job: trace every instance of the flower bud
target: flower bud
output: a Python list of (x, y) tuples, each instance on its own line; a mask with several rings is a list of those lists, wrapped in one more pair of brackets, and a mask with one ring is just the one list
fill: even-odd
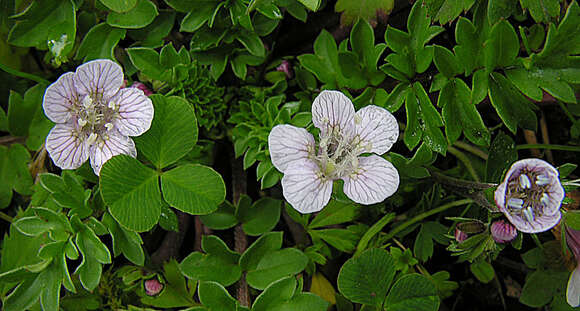
[(460, 243), (464, 241), (468, 238), (468, 235), (462, 231), (456, 228), (455, 231), (455, 240)]
[(163, 290), (164, 286), (157, 278), (153, 278), (145, 281), (144, 285), (146, 294), (150, 296), (155, 296), (157, 295)]
[(506, 243), (511, 241), (515, 239), (518, 233), (515, 227), (509, 223), (502, 220), (494, 222), (491, 226), (491, 233), (494, 240), (498, 243)]

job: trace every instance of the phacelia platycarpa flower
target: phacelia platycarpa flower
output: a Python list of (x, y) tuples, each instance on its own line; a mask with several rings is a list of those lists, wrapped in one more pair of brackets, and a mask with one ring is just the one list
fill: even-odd
[[(311, 213), (321, 210), (330, 200), (334, 180), (340, 179), (344, 181), (344, 192), (353, 201), (363, 204), (372, 204), (380, 202), (393, 194), (399, 186), (399, 176), (397, 170), (390, 162), (379, 156), (387, 152), (396, 141), (399, 133), (397, 121), (386, 109), (372, 105), (366, 106), (355, 113), (353, 104), (345, 95), (337, 91), (322, 91), (314, 101), (312, 108), (313, 125), (320, 130), (319, 142), (315, 142), (314, 136), (304, 129), (285, 124), (275, 126), (268, 137), (269, 149), (273, 165), (285, 175), (282, 179), (283, 194), (286, 200), (297, 210), (303, 213)], [(359, 156), (364, 153), (375, 153), (368, 156)]]
[(508, 171), (503, 182), (498, 187), (494, 195), (496, 204), (500, 210), (515, 227), (520, 231), (528, 233), (535, 233), (549, 230), (558, 223), (561, 217), (560, 207), (565, 194), (559, 179), (559, 173), (551, 164), (539, 159), (524, 159), (514, 163)]
[(56, 165), (63, 169), (75, 169), (79, 167), (89, 158), (94, 172), (98, 175), (103, 164), (112, 157), (119, 154), (125, 154), (135, 157), (136, 153), (135, 143), (129, 136), (139, 136), (150, 128), (154, 112), (151, 100), (138, 88), (121, 88), (124, 80), (123, 73), (121, 66), (110, 60), (100, 59), (85, 63), (77, 68), (76, 72), (67, 72), (47, 88), (43, 100), (43, 108), (47, 117), (56, 124), (46, 138), (46, 149)]

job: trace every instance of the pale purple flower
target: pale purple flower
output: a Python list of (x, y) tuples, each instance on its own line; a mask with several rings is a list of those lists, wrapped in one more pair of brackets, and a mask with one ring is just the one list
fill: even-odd
[(161, 283), (159, 281), (157, 278), (151, 278), (153, 279), (149, 279), (144, 282), (144, 286), (146, 294), (150, 296), (155, 296), (159, 294), (165, 286)]
[(503, 182), (498, 187), (494, 195), (496, 204), (500, 210), (515, 227), (520, 231), (528, 233), (533, 233), (547, 231), (558, 223), (561, 217), (560, 207), (564, 197), (564, 190), (560, 182), (558, 171), (548, 163), (539, 159), (524, 159), (514, 163), (508, 171)]
[[(302, 213), (311, 213), (321, 210), (330, 200), (334, 180), (340, 179), (344, 181), (344, 193), (356, 203), (369, 204), (381, 202), (395, 192), (399, 184), (399, 174), (391, 163), (379, 156), (387, 152), (396, 141), (399, 133), (397, 121), (386, 109), (372, 105), (366, 106), (355, 113), (353, 104), (345, 95), (337, 91), (323, 91), (314, 101), (312, 108), (313, 125), (320, 130), (319, 142), (315, 142), (314, 136), (304, 129), (285, 124), (274, 126), (268, 138), (269, 150), (273, 165), (285, 175), (282, 179), (283, 194), (286, 200), (297, 210)], [(369, 156), (359, 156), (364, 153), (376, 153)]]
[(575, 257), (577, 262), (577, 266), (570, 276), (567, 286), (567, 291), (566, 295), (568, 304), (574, 307), (580, 306), (580, 230), (576, 230), (568, 227), (566, 227), (566, 242), (568, 246), (571, 250)]
[(56, 124), (46, 138), (46, 149), (56, 165), (63, 169), (75, 169), (79, 167), (89, 158), (94, 172), (98, 175), (103, 164), (115, 155), (124, 154), (136, 157), (136, 150), (134, 142), (127, 136), (139, 136), (149, 129), (153, 116), (153, 106), (151, 100), (138, 88), (121, 88), (123, 84), (123, 72), (121, 66), (111, 60), (101, 59), (85, 63), (77, 68), (76, 72), (67, 72), (47, 88), (43, 100), (43, 108), (47, 117)]
[(511, 224), (502, 220), (500, 220), (493, 223), (492, 224), (490, 229), (492, 237), (496, 243), (506, 243), (511, 241), (515, 239), (518, 233), (515, 227)]
[(283, 60), (280, 65), (276, 68), (277, 71), (285, 73), (286, 77), (290, 79), (293, 75), (292, 70), (290, 63), (286, 60)]
[(463, 242), (464, 241), (468, 238), (468, 235), (464, 232), (456, 228), (455, 231), (455, 235), (454, 233), (455, 240), (459, 243)]

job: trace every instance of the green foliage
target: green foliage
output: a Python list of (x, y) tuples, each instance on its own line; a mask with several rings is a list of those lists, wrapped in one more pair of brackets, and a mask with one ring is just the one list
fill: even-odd
[(340, 0), (336, 2), (335, 9), (336, 12), (341, 12), (341, 24), (344, 26), (349, 26), (360, 20), (366, 20), (376, 25), (377, 19), (389, 15), (394, 6), (394, 0), (383, 1), (377, 0), (363, 0), (362, 2), (350, 0)]

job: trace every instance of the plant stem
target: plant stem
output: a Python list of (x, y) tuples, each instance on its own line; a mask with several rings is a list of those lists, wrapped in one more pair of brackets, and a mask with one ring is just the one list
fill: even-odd
[(539, 149), (558, 150), (565, 151), (580, 152), (580, 146), (559, 145), (551, 144), (522, 144), (516, 146), (516, 150), (528, 149), (532, 149), (536, 148)]
[[(233, 196), (232, 201), (234, 205), (238, 204), (241, 196), (247, 192), (247, 187), (246, 176), (241, 159), (236, 159), (232, 150), (230, 150), (230, 160), (232, 172), (232, 186)], [(249, 288), (246, 279), (245, 273), (243, 273), (241, 278), (237, 284), (237, 298), (241, 306), (250, 307), (250, 301)], [(234, 230), (234, 247), (235, 251), (241, 254), (244, 253), (247, 248), (248, 243), (246, 234), (244, 232), (241, 224), (238, 224)]]
[(2, 219), (10, 223), (14, 222), (13, 221), (13, 217), (12, 217), (8, 215), (3, 212), (0, 212), (0, 219)]
[(392, 229), (387, 235), (385, 240), (389, 240), (409, 226), (424, 219), (428, 217), (444, 211), (450, 208), (467, 204), (473, 203), (473, 199), (464, 199), (448, 203), (436, 208), (429, 210), (418, 215), (410, 219), (398, 226)]
[(15, 69), (9, 67), (1, 63), (0, 64), (0, 69), (12, 75), (23, 78), (31, 80), (41, 84), (45, 84), (47, 85), (51, 84), (51, 82), (45, 79), (40, 77), (33, 74), (22, 72)]
[(466, 155), (457, 149), (451, 146), (449, 146), (447, 150), (463, 163), (470, 174), (475, 181), (480, 182), (480, 179), (472, 165), (470, 160), (468, 159)]
[(454, 145), (471, 153), (481, 158), (486, 161), (488, 160), (488, 154), (486, 153), (482, 150), (476, 147), (466, 143), (462, 141), (455, 141)]

